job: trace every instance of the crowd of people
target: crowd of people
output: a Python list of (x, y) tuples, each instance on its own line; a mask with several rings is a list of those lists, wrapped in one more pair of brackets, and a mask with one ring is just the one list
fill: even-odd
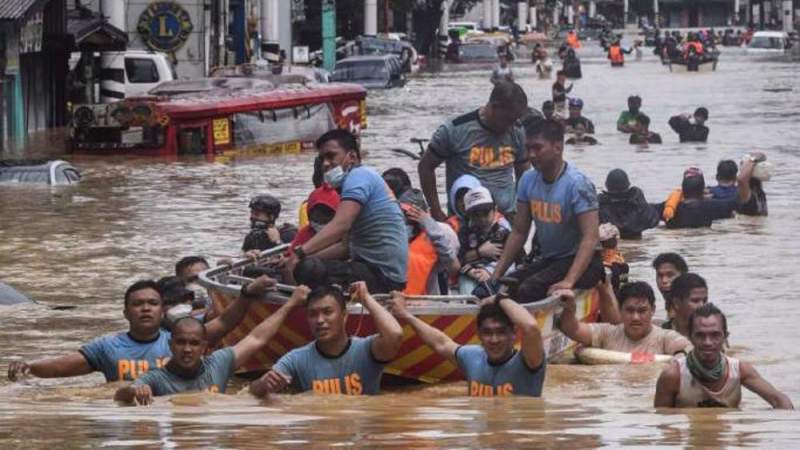
[[(589, 177), (564, 157), (565, 142), (589, 142), (596, 125), (582, 114), (584, 101), (568, 97), (567, 74), (561, 70), (541, 114), (529, 108), (528, 98), (509, 71), (497, 74), (489, 99), (483, 106), (448, 119), (436, 129), (418, 165), (420, 185), (415, 189), (407, 172), (395, 167), (382, 172), (362, 163), (359, 141), (350, 131), (335, 128), (319, 137), (312, 179), (314, 188), (300, 209), (299, 228), (278, 224), (282, 203), (267, 193), (253, 197), (249, 205), (251, 230), (243, 241), (242, 252), (252, 256), (288, 243), (289, 248), (272, 267), (251, 269), (237, 301), (217, 312), (196, 277), (210, 266), (202, 257), (186, 257), (177, 263), (174, 276), (134, 283), (124, 293), (123, 312), (129, 330), (99, 338), (64, 356), (30, 362), (14, 361), (7, 374), (12, 381), (26, 374), (44, 378), (78, 376), (98, 371), (109, 381), (129, 382), (114, 394), (118, 402), (148, 404), (154, 397), (194, 390), (224, 392), (233, 372), (271, 340), (293, 309), (302, 307), (315, 340), (282, 356), (265, 375), (251, 383), (248, 390), (258, 398), (286, 390), (331, 394), (378, 394), (384, 366), (398, 356), (406, 323), (426, 346), (463, 370), (469, 396), (541, 395), (547, 366), (542, 332), (524, 305), (550, 297), (561, 299), (563, 310), (557, 325), (566, 336), (585, 347), (675, 356), (658, 378), (654, 399), (655, 407), (739, 406), (743, 385), (777, 408), (793, 408), (791, 400), (765, 381), (751, 365), (726, 354), (728, 327), (725, 314), (709, 300), (709, 287), (679, 254), (660, 254), (652, 264), (669, 319), (661, 327), (655, 323), (656, 295), (648, 282), (629, 279), (628, 266), (617, 246), (620, 239), (640, 239), (643, 232), (664, 222), (668, 228), (703, 227), (736, 214), (767, 215), (767, 202), (762, 183), (770, 178), (763, 153), (745, 154), (740, 164), (728, 159), (717, 165), (717, 185), (707, 189), (702, 170), (693, 166), (684, 171), (680, 184), (662, 203), (649, 203), (622, 168), (609, 171), (600, 195)], [(407, 296), (455, 293), (481, 299), (476, 324), (480, 345), (462, 345), (413, 314)], [(276, 289), (278, 281), (297, 286), (287, 301), (235, 345), (211, 351), (247, 314), (253, 301)], [(660, 143), (638, 96), (631, 96), (617, 123), (618, 132), (630, 134), (631, 142)], [(683, 142), (708, 140), (708, 111), (700, 106), (692, 116), (676, 115), (668, 121)], [(372, 318), (376, 333), (368, 337), (347, 335), (347, 301), (362, 304)], [(601, 323), (583, 323), (576, 314), (576, 290), (598, 288)], [(445, 164), (447, 206), (440, 204), (435, 169)], [(383, 305), (372, 296), (378, 293), (391, 294)], [(568, 117), (557, 115), (566, 105)]]

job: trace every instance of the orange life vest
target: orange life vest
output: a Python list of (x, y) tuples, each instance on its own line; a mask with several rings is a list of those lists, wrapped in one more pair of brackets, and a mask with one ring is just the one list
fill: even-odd
[(576, 49), (580, 48), (581, 46), (577, 33), (571, 32), (570, 31), (567, 35), (566, 39), (567, 43), (571, 48)]
[(621, 47), (617, 46), (611, 46), (609, 49), (608, 54), (612, 64), (617, 63), (624, 63), (624, 56), (621, 50)]
[(423, 231), (417, 237), (413, 239), (409, 246), (407, 273), (407, 284), (404, 293), (408, 295), (424, 295), (428, 294), (427, 287), (429, 278), (438, 262), (438, 255), (434, 247), (428, 238), (426, 233)]

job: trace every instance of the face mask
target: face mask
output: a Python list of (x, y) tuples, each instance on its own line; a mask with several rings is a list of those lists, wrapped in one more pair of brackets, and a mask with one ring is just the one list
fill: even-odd
[(309, 225), (313, 230), (316, 233), (320, 232), (320, 230), (326, 225), (323, 223), (316, 222), (312, 221), (309, 221)]
[(324, 173), (324, 181), (334, 188), (334, 189), (338, 189), (342, 185), (343, 181), (347, 174), (341, 166), (337, 166), (330, 169)]
[(272, 225), (271, 223), (264, 221), (251, 219), (251, 229), (256, 230), (265, 230), (271, 227)]
[(169, 309), (166, 314), (166, 318), (168, 323), (173, 324), (178, 320), (182, 318), (188, 317), (191, 315), (192, 309), (191, 305), (183, 303), (175, 306)]

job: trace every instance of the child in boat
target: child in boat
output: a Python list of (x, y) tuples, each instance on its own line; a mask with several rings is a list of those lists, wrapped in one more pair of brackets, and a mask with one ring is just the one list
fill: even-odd
[(242, 251), (246, 253), (253, 250), (264, 251), (293, 240), (297, 232), (296, 228), (290, 224), (284, 224), (280, 228), (275, 225), (281, 210), (281, 204), (279, 200), (271, 195), (261, 194), (252, 198), (249, 204), (250, 212), (251, 231), (248, 233), (243, 242)]
[(481, 186), (471, 189), (464, 197), (464, 208), (466, 215), (466, 225), (460, 229), (458, 235), (460, 244), (459, 259), (461, 267), (458, 285), (460, 294), (469, 295), (481, 284), (489, 281), (497, 262), (502, 254), (505, 242), (511, 231), (511, 227), (508, 221), (498, 212), (489, 190)]
[(328, 223), (333, 219), (340, 201), (340, 197), (336, 190), (326, 184), (323, 184), (312, 192), (307, 199), (308, 224), (302, 227), (291, 242), (291, 249), (308, 241)]
[(610, 223), (604, 223), (599, 226), (599, 237), (602, 249), (602, 258), (604, 267), (606, 271), (610, 276), (612, 285), (615, 295), (618, 295), (620, 286), (628, 281), (629, 267), (621, 253), (619, 251), (617, 246), (620, 233), (618, 228), (614, 225)]

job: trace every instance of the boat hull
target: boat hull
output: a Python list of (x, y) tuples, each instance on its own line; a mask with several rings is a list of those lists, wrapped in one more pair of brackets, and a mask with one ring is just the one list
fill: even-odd
[[(463, 376), (458, 368), (425, 345), (408, 324), (403, 326), (403, 341), (398, 356), (384, 368), (386, 373), (410, 380), (428, 383), (463, 380)], [(475, 322), (477, 306), (473, 304), (449, 304), (424, 301), (424, 305), (409, 305), (411, 310), (422, 320), (445, 333), (459, 344), (475, 344), (479, 342)], [(296, 309), (290, 313), (274, 338), (256, 355), (244, 364), (243, 371), (263, 371), (268, 369), (282, 356), (292, 349), (305, 345), (312, 340), (303, 309)], [(572, 348), (575, 344), (557, 329), (557, 314), (560, 310), (558, 300), (526, 305), (536, 319), (544, 339), (544, 346), (549, 360)], [(233, 345), (244, 337), (258, 324), (280, 307), (280, 302), (263, 301), (254, 303), (242, 323), (224, 338), (221, 344), (225, 346)], [(352, 305), (348, 308), (347, 331), (351, 336), (368, 336), (376, 333), (375, 326), (369, 314), (359, 305)], [(597, 321), (598, 313), (598, 292), (594, 289), (580, 292), (576, 300), (578, 318), (587, 322)], [(235, 299), (235, 295), (212, 289), (211, 294), (216, 310), (221, 311)]]

